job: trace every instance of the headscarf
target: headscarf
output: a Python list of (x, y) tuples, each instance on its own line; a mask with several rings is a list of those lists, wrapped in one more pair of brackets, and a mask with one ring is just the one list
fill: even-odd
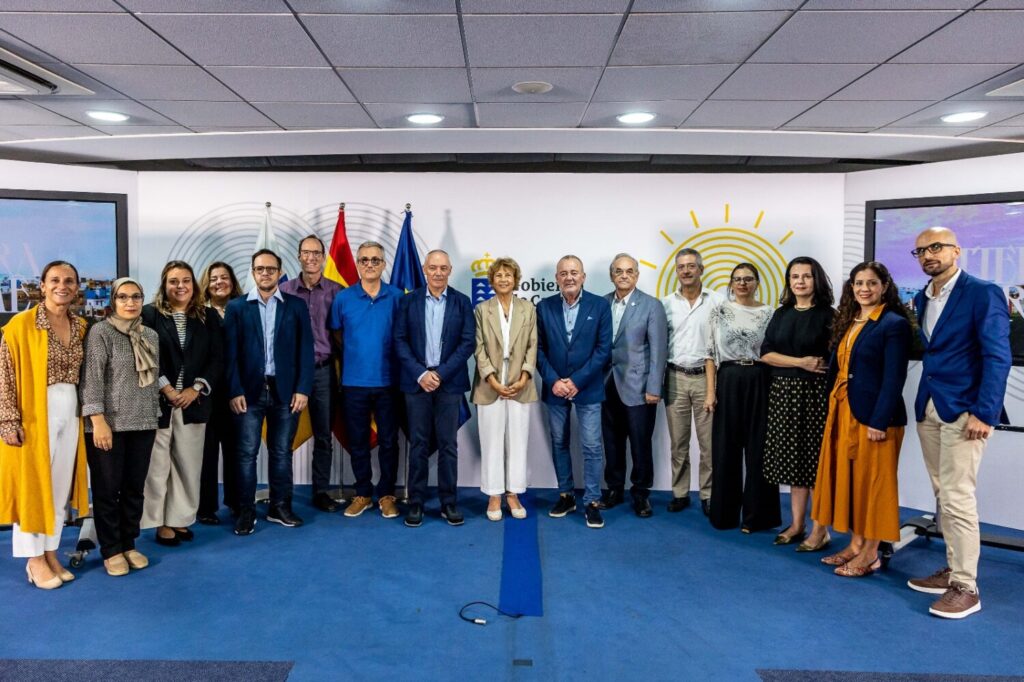
[[(112, 305), (114, 312), (107, 319), (110, 324), (120, 332), (128, 336), (131, 344), (135, 360), (136, 369), (139, 375), (139, 387), (146, 387), (155, 382), (158, 372), (158, 348), (144, 337), (141, 316), (131, 320), (119, 317), (116, 313), (116, 305)], [(142, 287), (135, 279), (128, 277), (122, 277), (114, 281), (111, 288), (111, 303), (113, 304), (119, 289), (126, 284), (133, 284), (142, 292)]]

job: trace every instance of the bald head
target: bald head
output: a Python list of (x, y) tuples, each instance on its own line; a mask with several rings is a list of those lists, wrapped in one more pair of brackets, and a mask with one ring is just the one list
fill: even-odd
[(923, 272), (931, 277), (934, 290), (938, 292), (942, 285), (952, 277), (958, 270), (957, 263), (960, 253), (960, 247), (955, 233), (949, 227), (935, 226), (923, 230), (916, 239), (914, 253), (918, 260)]
[(958, 246), (959, 244), (955, 233), (949, 228), (941, 226), (933, 226), (922, 231), (917, 237), (916, 242), (916, 246), (925, 246), (936, 242), (952, 244)]

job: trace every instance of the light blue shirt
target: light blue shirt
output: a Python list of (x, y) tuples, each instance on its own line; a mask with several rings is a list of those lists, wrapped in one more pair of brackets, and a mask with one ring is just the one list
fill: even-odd
[(253, 287), (247, 297), (248, 301), (257, 301), (263, 330), (265, 361), (265, 376), (275, 376), (276, 370), (274, 359), (274, 345), (276, 314), (276, 310), (278, 302), (284, 303), (279, 287), (267, 301), (263, 300), (257, 287)]
[(426, 293), (425, 314), (425, 334), (426, 338), (425, 361), (428, 368), (436, 367), (441, 363), (442, 341), (442, 332), (448, 291), (447, 286), (439, 297), (435, 298), (428, 289)]
[(569, 305), (563, 295), (562, 298), (562, 307), (567, 341), (571, 342), (573, 332), (579, 311), (579, 304), (582, 297), (582, 287), (580, 293), (573, 304)]

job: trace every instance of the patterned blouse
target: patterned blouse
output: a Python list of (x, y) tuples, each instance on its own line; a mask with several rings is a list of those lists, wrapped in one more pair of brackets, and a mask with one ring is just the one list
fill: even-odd
[[(40, 304), (36, 308), (36, 329), (48, 331), (47, 386), (62, 383), (78, 385), (84, 352), (81, 330), (85, 321), (70, 312), (71, 339), (69, 345), (64, 345), (53, 331), (44, 305)], [(0, 435), (13, 434), (22, 423), (22, 418), (18, 403), (17, 385), (11, 353), (5, 341), (0, 339)]]
[(711, 310), (709, 317), (710, 334), (707, 356), (713, 358), (717, 367), (726, 361), (745, 360), (759, 360), (761, 356), (761, 346), (766, 329), (772, 317), (772, 308), (767, 305), (750, 307), (728, 300), (720, 303)]

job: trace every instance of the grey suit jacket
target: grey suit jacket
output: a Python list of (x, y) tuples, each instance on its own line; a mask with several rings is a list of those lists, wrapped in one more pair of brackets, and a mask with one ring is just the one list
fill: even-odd
[[(645, 405), (645, 393), (661, 396), (667, 359), (668, 342), (667, 319), (663, 304), (657, 299), (635, 288), (628, 301), (617, 331), (613, 338), (610, 367), (606, 376), (613, 376), (618, 395), (625, 406)], [(604, 296), (610, 306), (614, 301), (614, 292)]]

